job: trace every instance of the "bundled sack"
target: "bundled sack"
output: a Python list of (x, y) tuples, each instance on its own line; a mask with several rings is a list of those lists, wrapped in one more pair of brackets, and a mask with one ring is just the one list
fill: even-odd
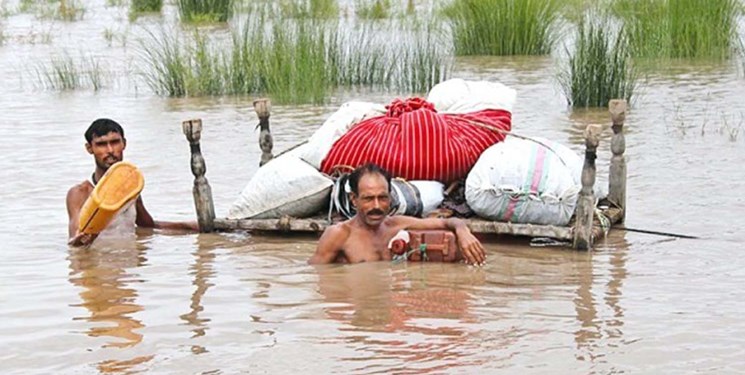
[(278, 218), (286, 215), (299, 218), (311, 216), (321, 211), (327, 206), (333, 181), (322, 174), (306, 162), (290, 154), (285, 154), (271, 161), (260, 168), (245, 187), (238, 198), (229, 209), (228, 218), (233, 219), (247, 218), (260, 219)]
[(581, 186), (579, 178), (583, 162), (576, 153), (564, 145), (538, 137), (533, 141), (508, 136), (505, 141), (489, 148), (483, 154), (469, 174), (466, 180), (466, 201), (476, 214), (484, 218), (506, 222), (564, 226), (568, 224), (574, 212)]
[(490, 109), (500, 109), (511, 112), (516, 99), (516, 91), (508, 86), (497, 82), (481, 81), (468, 81), (461, 79), (450, 79), (434, 86), (428, 94), (427, 101), (433, 104), (439, 113), (454, 113), (456, 114), (474, 112)]
[(377, 164), (394, 175), (409, 180), (422, 180), (439, 181), (447, 184), (453, 181), (464, 178), (483, 151), (490, 146), (504, 139), (511, 126), (511, 113), (505, 110), (491, 109), (459, 115), (437, 113), (432, 104), (420, 98), (412, 98), (402, 101), (397, 99), (387, 106), (388, 111), (385, 115), (372, 118), (359, 123), (335, 143), (321, 165), (321, 171), (330, 174), (339, 167), (355, 167), (370, 162)]
[(380, 104), (353, 101), (345, 103), (333, 114), (327, 119), (321, 127), (317, 129), (309, 139), (307, 143), (303, 145), (293, 153), (313, 166), (317, 169), (320, 169), (322, 160), (326, 157), (332, 146), (336, 141), (358, 123), (366, 119), (379, 116), (385, 113), (385, 107)]
[[(419, 217), (424, 217), (439, 207), (444, 198), (444, 185), (436, 181), (409, 181), (399, 178), (395, 178), (391, 180), (391, 206), (389, 215), (403, 215)], [(331, 194), (332, 204), (329, 211), (337, 210), (347, 218), (353, 217), (356, 213), (356, 209), (352, 204), (349, 196), (351, 188), (348, 182), (349, 174), (344, 174), (336, 180)]]

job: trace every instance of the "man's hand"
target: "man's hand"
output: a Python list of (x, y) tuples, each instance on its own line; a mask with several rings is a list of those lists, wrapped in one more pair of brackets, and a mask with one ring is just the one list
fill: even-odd
[(79, 232), (73, 237), (68, 241), (68, 245), (77, 247), (90, 245), (96, 238), (98, 234), (88, 234)]
[(457, 228), (456, 233), (458, 243), (463, 255), (468, 263), (479, 266), (484, 265), (486, 256), (484, 248), (480, 241), (471, 233), (467, 226), (462, 226)]

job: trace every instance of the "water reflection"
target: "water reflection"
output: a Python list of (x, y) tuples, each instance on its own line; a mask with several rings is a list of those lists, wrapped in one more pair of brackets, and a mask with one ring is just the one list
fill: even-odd
[[(579, 327), (575, 332), (575, 342), (578, 351), (576, 355), (577, 359), (594, 362), (608, 353), (608, 347), (618, 346), (623, 343), (624, 309), (621, 304), (622, 290), (623, 284), (627, 276), (626, 264), (628, 245), (623, 232), (615, 231), (607, 238), (596, 245), (597, 249), (590, 267), (584, 267), (579, 276), (579, 284), (576, 290), (576, 296), (574, 300), (576, 315)], [(604, 283), (596, 286), (596, 281)]]
[[(468, 354), (476, 350), (480, 343), (473, 340), (471, 326), (482, 323), (478, 317), (470, 311), (473, 301), (472, 292), (474, 288), (484, 285), (486, 277), (484, 272), (456, 264), (416, 264), (392, 265), (385, 263), (362, 263), (364, 264), (323, 267), (318, 267), (318, 290), (328, 305), (324, 310), (328, 318), (344, 323), (338, 330), (343, 333), (341, 340), (374, 353), (375, 361), (395, 360), (408, 365), (389, 369), (385, 371), (412, 373), (429, 373), (459, 366), (475, 365)], [(381, 364), (367, 363), (357, 370), (371, 371)], [(410, 340), (405, 337), (412, 335), (422, 335), (422, 339)]]
[[(215, 273), (212, 266), (216, 257), (214, 253), (215, 249), (215, 244), (211, 241), (206, 241), (203, 236), (198, 238), (197, 249), (193, 253), (194, 261), (190, 267), (190, 273), (193, 277), (192, 284), (195, 288), (190, 300), (191, 300), (190, 306), (191, 310), (187, 313), (180, 316), (181, 319), (193, 326), (191, 339), (204, 336), (208, 328), (207, 324), (211, 319), (199, 317), (199, 313), (204, 310), (202, 300), (208, 289), (215, 285), (210, 282)], [(199, 354), (209, 352), (205, 347), (198, 345), (192, 345), (191, 349), (194, 354)]]
[[(93, 323), (85, 333), (89, 336), (107, 338), (104, 348), (131, 348), (142, 342), (144, 336), (137, 331), (144, 327), (143, 323), (131, 315), (144, 310), (136, 301), (139, 293), (130, 286), (144, 281), (133, 271), (147, 262), (145, 255), (146, 247), (135, 241), (111, 239), (112, 240), (97, 240), (90, 248), (71, 248), (69, 252), (70, 272), (69, 281), (83, 290), (79, 293), (82, 303), (70, 305), (87, 309), (90, 315), (75, 317), (74, 320), (83, 320)], [(148, 361), (153, 356), (142, 356), (127, 360), (105, 360), (98, 364), (99, 370), (103, 372), (117, 372)]]

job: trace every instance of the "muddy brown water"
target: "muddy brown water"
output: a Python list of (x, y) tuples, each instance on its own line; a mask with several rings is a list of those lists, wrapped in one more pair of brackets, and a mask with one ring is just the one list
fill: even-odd
[[(108, 43), (101, 34), (108, 27), (121, 34), (127, 30), (126, 8), (90, 3), (83, 21), (65, 23), (19, 14), (2, 19), (5, 42), (0, 48), (0, 147), (1, 193), (0, 230), (3, 258), (0, 267), (0, 365), (3, 373), (360, 373), (743, 373), (745, 369), (745, 273), (743, 221), (745, 80), (735, 66), (674, 62), (651, 73), (627, 118), (628, 226), (700, 236), (696, 241), (614, 231), (590, 253), (531, 247), (519, 239), (491, 238), (487, 244), (488, 264), (480, 269), (451, 264), (395, 265), (386, 263), (313, 267), (305, 264), (315, 245), (314, 237), (270, 237), (247, 234), (188, 234), (139, 232), (134, 239), (98, 243), (87, 251), (66, 247), (65, 192), (92, 172), (92, 161), (83, 148), (83, 131), (94, 118), (108, 116), (124, 124), (128, 141), (125, 157), (140, 167), (146, 176), (145, 203), (158, 220), (193, 220), (188, 146), (180, 130), (181, 121), (196, 117), (204, 120), (202, 146), (218, 215), (222, 215), (257, 168), (259, 153), (251, 98), (164, 99), (153, 95), (135, 76), (136, 50), (134, 41)], [(588, 123), (608, 123), (605, 111), (569, 111), (553, 77), (557, 62), (550, 58), (475, 58), (458, 60), (455, 77), (500, 80), (519, 92), (513, 122), (516, 133), (554, 138), (581, 152), (581, 132)], [(102, 55), (113, 78), (105, 90), (61, 92), (40, 90), (33, 77), (33, 67), (61, 50)], [(271, 117), (277, 151), (304, 139), (346, 99), (389, 102), (390, 93), (343, 93), (325, 106), (275, 106)], [(601, 146), (600, 171), (607, 174), (610, 132), (606, 131)], [(49, 32), (50, 43), (39, 41)]]

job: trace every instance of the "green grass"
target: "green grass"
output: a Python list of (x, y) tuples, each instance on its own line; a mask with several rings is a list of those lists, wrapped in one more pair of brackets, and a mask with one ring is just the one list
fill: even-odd
[(564, 68), (559, 74), (558, 79), (570, 105), (575, 108), (582, 107), (606, 107), (610, 99), (621, 98), (630, 102), (637, 86), (638, 76), (631, 62), (631, 53), (627, 35), (624, 31), (613, 32), (609, 21), (604, 18), (600, 20), (582, 20), (579, 25), (573, 51), (567, 51), (568, 59)]
[(130, 13), (135, 14), (156, 12), (157, 13), (161, 12), (163, 4), (163, 0), (131, 0), (130, 9)]
[(149, 32), (149, 38), (143, 42), (143, 57), (148, 68), (144, 75), (145, 81), (153, 90), (156, 94), (174, 97), (181, 97), (187, 95), (187, 82), (190, 78), (191, 74), (191, 69), (188, 52), (182, 47), (183, 42), (179, 39), (178, 35), (161, 30), (160, 36), (153, 32)]
[(561, 13), (562, 5), (561, 0), (456, 0), (444, 11), (451, 25), (456, 54), (461, 55), (541, 55), (550, 53), (557, 36), (557, 22)]
[(3, 1), (0, 5), (0, 18), (7, 18), (13, 15), (18, 12), (15, 10), (9, 9), (7, 4), (8, 3)]
[(98, 91), (105, 87), (108, 79), (102, 66), (98, 58), (91, 55), (87, 57), (82, 57), (80, 62), (77, 62), (66, 52), (59, 55), (52, 57), (49, 63), (36, 65), (36, 74), (40, 85), (48, 89), (59, 91), (76, 90), (91, 87), (94, 91)]
[(231, 38), (227, 43), (219, 38), (211, 39), (198, 35), (184, 39), (173, 33), (152, 34), (142, 45), (145, 68), (143, 72), (147, 83), (157, 94), (170, 96), (227, 95), (267, 95), (279, 103), (324, 103), (339, 88), (369, 87), (407, 93), (422, 93), (448, 76), (452, 68), (452, 59), (440, 36), (440, 31), (430, 26), (418, 27), (394, 25), (379, 30), (369, 26), (356, 29), (341, 28), (334, 23), (278, 21), (270, 25), (260, 18), (231, 30)]
[(94, 91), (98, 91), (104, 88), (106, 81), (106, 77), (100, 61), (92, 55), (85, 60), (86, 75), (91, 86)]
[[(447, 79), (451, 72), (453, 63), (451, 47), (444, 45), (445, 36), (444, 32), (437, 23), (426, 21), (422, 24), (415, 24), (402, 39), (393, 44), (401, 46), (401, 48), (392, 48), (393, 58), (392, 63), (396, 67), (392, 70), (397, 74), (393, 77), (395, 84), (394, 89), (399, 91), (403, 90), (412, 94), (424, 94), (437, 83)], [(394, 29), (401, 30), (407, 30), (403, 25)], [(407, 63), (398, 63), (403, 61)]]
[(203, 23), (226, 22), (232, 17), (234, 10), (234, 0), (177, 0), (177, 5), (182, 22), (189, 23)]
[(385, 19), (391, 17), (391, 6), (392, 8), (391, 0), (356, 0), (355, 12), (357, 16), (362, 19)]
[(48, 65), (40, 65), (37, 69), (37, 75), (43, 86), (50, 89), (62, 91), (67, 90), (74, 90), (82, 87), (82, 74), (77, 65), (69, 54), (65, 53), (61, 55), (53, 57)]
[(56, 19), (66, 21), (74, 21), (82, 19), (86, 10), (83, 4), (78, 0), (21, 0), (19, 4), (19, 11), (25, 13), (32, 13), (38, 18), (47, 19)]
[(337, 18), (339, 15), (339, 6), (337, 0), (280, 0), (279, 3), (281, 14), (288, 18), (305, 19), (328, 19)]
[(732, 56), (735, 48), (741, 43), (737, 33), (737, 21), (743, 9), (738, 0), (617, 0), (613, 6), (614, 11), (624, 21), (634, 56), (654, 58), (703, 58), (726, 59)]

